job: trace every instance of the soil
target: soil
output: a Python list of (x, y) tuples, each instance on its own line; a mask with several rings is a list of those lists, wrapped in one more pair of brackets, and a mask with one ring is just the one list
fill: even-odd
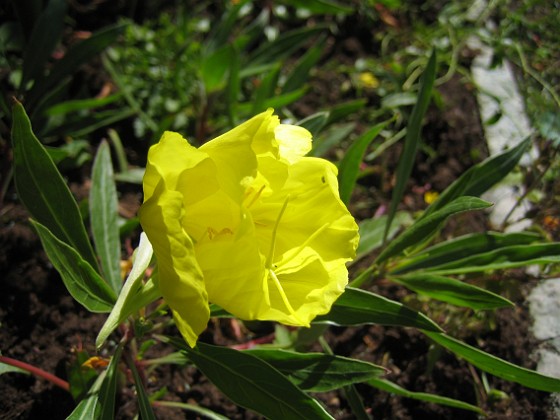
[[(64, 379), (68, 378), (67, 368), (74, 362), (80, 349), (95, 355), (94, 340), (107, 315), (91, 314), (72, 299), (43, 252), (40, 241), (28, 223), (28, 214), (18, 203), (12, 186), (0, 211), (0, 348), (3, 355), (35, 365)], [(325, 336), (335, 353), (373, 362), (389, 369), (387, 378), (412, 391), (433, 393), (465, 401), (483, 408), (491, 419), (552, 419), (547, 394), (488, 376), (489, 389), (501, 391), (504, 398), (496, 398), (484, 391), (482, 373), (451, 354), (433, 347), (428, 339), (415, 329), (375, 326), (356, 328), (330, 328)], [(403, 209), (415, 211), (425, 207), (423, 193), (427, 190), (441, 191), (466, 169), (488, 155), (472, 88), (457, 76), (438, 88), (444, 104), (440, 109), (433, 105), (427, 114), (423, 135), (426, 146), (436, 153), (421, 152), (403, 203)], [(527, 274), (517, 272), (515, 282), (514, 308), (497, 310), (470, 328), (455, 327), (456, 336), (494, 355), (528, 368), (536, 368), (531, 354), (537, 344), (530, 334), (531, 321), (524, 298), (535, 282)], [(0, 419), (64, 419), (76, 405), (70, 394), (41, 379), (27, 375), (11, 373), (0, 375)], [(154, 392), (165, 386), (168, 390), (163, 400), (187, 402), (203, 406), (233, 419), (252, 419), (260, 416), (236, 406), (226, 398), (195, 368), (169, 365), (155, 369), (147, 378), (148, 392)], [(369, 413), (376, 419), (478, 419), (475, 413), (395, 396), (358, 383), (357, 388)], [(373, 171), (377, 175), (361, 178), (357, 198), (368, 200), (368, 209), (352, 208), (358, 218), (372, 217), (375, 210), (387, 204), (393, 179), (391, 170)], [(298, 116), (303, 117), (320, 109), (323, 104), (339, 102), (342, 94), (332, 87), (343, 83), (321, 84), (321, 76), (329, 81), (329, 74), (319, 73), (310, 95), (294, 107)], [(269, 334), (270, 328), (253, 334), (243, 330), (240, 336), (230, 321), (212, 321), (200, 340), (222, 345), (232, 345)], [(416, 300), (402, 287), (384, 281), (371, 286), (375, 292), (437, 314), (437, 305)], [(354, 419), (342, 392), (333, 392), (316, 395), (337, 419)], [(455, 235), (487, 229), (486, 220), (481, 213), (453, 220), (448, 227)], [(118, 398), (116, 419), (131, 418), (136, 411), (132, 386), (123, 386)], [(340, 61), (352, 62), (366, 47), (354, 38), (334, 47), (331, 53), (340, 56)], [(129, 192), (121, 198), (122, 212), (132, 216), (140, 202), (139, 191)], [(199, 418), (195, 415), (176, 409), (155, 407), (157, 418), (174, 419)], [(398, 145), (384, 160), (371, 162), (372, 166), (394, 167), (400, 152)], [(161, 356), (171, 349), (156, 344), (145, 357)], [(87, 179), (82, 176), (81, 183), (73, 189), (80, 196), (87, 187)]]

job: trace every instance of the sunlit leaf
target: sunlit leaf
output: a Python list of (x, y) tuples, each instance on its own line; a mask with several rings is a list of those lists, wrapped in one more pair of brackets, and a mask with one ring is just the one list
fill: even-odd
[(435, 232), (447, 218), (452, 215), (468, 211), (478, 210), (490, 207), (492, 204), (475, 197), (459, 197), (441, 209), (424, 218), (421, 218), (408, 228), (399, 236), (390, 243), (376, 259), (376, 263), (380, 263), (391, 257), (399, 254), (407, 248), (416, 244), (424, 240)]
[(530, 388), (548, 392), (560, 392), (560, 379), (549, 377), (511, 363), (491, 355), (445, 334), (423, 331), (427, 336), (434, 341), (480, 369), (495, 376), (517, 383)]
[(345, 154), (339, 165), (339, 175), (338, 173), (340, 197), (344, 203), (348, 203), (355, 185), (356, 180), (358, 176), (364, 153), (369, 145), (379, 134), (388, 123), (388, 121), (377, 124), (366, 132), (356, 139), (348, 149)]
[(496, 250), (505, 247), (516, 245), (528, 245), (538, 240), (542, 237), (536, 233), (526, 232), (503, 233), (493, 232), (484, 232), (465, 235), (439, 243), (401, 261), (400, 260), (396, 267), (391, 269), (390, 273), (396, 275), (416, 270), (425, 269), (432, 269), (441, 265), (455, 262), (464, 258)]
[(49, 229), (58, 238), (74, 248), (96, 271), (98, 266), (76, 202), (62, 177), (43, 146), (33, 133), (29, 119), (22, 105), (18, 102), (14, 105), (12, 135), (14, 149), (15, 181), (19, 197), (34, 218)]
[(55, 268), (59, 272), (66, 287), (74, 299), (75, 299), (91, 312), (109, 312), (111, 309), (116, 299), (115, 293), (91, 266), (87, 261), (86, 261), (69, 245), (55, 237), (46, 227), (37, 221), (31, 220), (39, 236), (48, 257)]
[(349, 358), (320, 353), (299, 353), (277, 349), (252, 349), (245, 352), (264, 360), (286, 376), (301, 389), (310, 392), (324, 392), (337, 389), (344, 386), (365, 381), (379, 376), (385, 373), (385, 369), (371, 363)]
[(375, 378), (366, 382), (373, 387), (394, 394), (422, 401), (473, 411), (483, 415), (486, 414), (479, 407), (451, 398), (423, 392), (415, 392), (407, 390), (388, 380), (381, 378)]
[(267, 363), (253, 355), (224, 347), (213, 346), (199, 342), (196, 349), (185, 348), (189, 357), (202, 372), (227, 396), (234, 402), (241, 406), (257, 412), (271, 419), (328, 419), (332, 418), (317, 401), (307, 395), (282, 374)]
[(318, 323), (322, 322), (342, 326), (351, 326), (369, 324), (374, 324), (396, 326), (405, 326), (412, 327), (434, 331), (441, 331), (440, 327), (428, 317), (421, 313), (413, 310), (399, 303), (365, 290), (356, 289), (347, 287), (345, 291), (334, 304), (328, 314), (317, 317), (313, 322)]
[(435, 79), (437, 62), (435, 48), (432, 53), (420, 82), (420, 90), (417, 101), (413, 109), (407, 127), (407, 131), (403, 151), (400, 157), (396, 172), (396, 183), (393, 189), (384, 236), (387, 237), (394, 217), (396, 213), (398, 204), (400, 203), (410, 176), (420, 141), (420, 136), (422, 125), (422, 121), (431, 99), (433, 83)]
[(509, 306), (515, 306), (512, 302), (496, 294), (486, 290), (452, 278), (426, 273), (413, 273), (408, 275), (399, 277), (392, 278), (392, 280), (403, 285), (416, 292), (454, 305), (466, 307), (477, 310), (484, 309), (491, 309)]
[(109, 146), (104, 140), (100, 145), (92, 169), (92, 184), (89, 201), (92, 232), (96, 248), (101, 261), (101, 265), (107, 281), (116, 293), (120, 291), (122, 284), (120, 269), (120, 242), (118, 224), (118, 206), (117, 193), (113, 173), (113, 169)]

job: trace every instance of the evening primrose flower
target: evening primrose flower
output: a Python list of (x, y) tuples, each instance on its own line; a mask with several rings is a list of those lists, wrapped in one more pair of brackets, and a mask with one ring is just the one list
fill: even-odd
[(160, 291), (173, 313), (177, 326), (189, 345), (194, 346), (198, 336), (206, 327), (209, 317), (209, 302), (215, 303), (240, 319), (249, 320), (271, 320), (294, 326), (308, 326), (317, 315), (326, 314), (347, 285), (348, 275), (345, 263), (354, 257), (358, 241), (357, 224), (339, 198), (336, 167), (326, 160), (303, 156), (311, 149), (311, 134), (302, 127), (281, 124), (271, 109), (197, 148), (193, 147), (177, 133), (165, 132), (159, 142), (150, 148), (144, 181), (144, 202), (140, 210), (140, 221), (153, 246), (158, 263)]

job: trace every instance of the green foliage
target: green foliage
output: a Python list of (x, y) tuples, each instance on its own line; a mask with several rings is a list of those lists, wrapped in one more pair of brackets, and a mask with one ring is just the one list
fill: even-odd
[[(171, 322), (165, 304), (151, 305), (161, 297), (152, 246), (142, 234), (128, 278), (122, 284), (117, 192), (115, 179), (141, 183), (142, 169), (128, 170), (124, 151), (116, 131), (109, 132), (120, 166), (115, 176), (108, 143), (102, 141), (93, 163), (89, 210), (94, 252), (79, 209), (54, 162), (80, 166), (90, 158), (86, 142), (78, 140), (60, 148), (46, 150), (31, 129), (32, 122), (40, 137), (66, 135), (79, 137), (131, 117), (136, 138), (154, 139), (167, 128), (192, 135), (193, 141), (203, 141), (210, 131), (219, 131), (273, 105), (292, 117), (288, 107), (309, 91), (308, 78), (318, 69), (332, 29), (356, 12), (372, 20), (379, 19), (370, 1), (353, 7), (329, 0), (289, 1), (261, 10), (249, 0), (224, 4), (220, 18), (211, 21), (201, 4), (192, 14), (182, 7), (141, 24), (128, 21), (101, 29), (69, 49), (61, 60), (52, 60), (51, 53), (59, 43), (66, 14), (66, 1), (50, 0), (43, 9), (41, 2), (12, 2), (20, 13), (21, 38), (12, 25), (1, 26), (0, 33), (8, 48), (19, 51), (21, 58), (10, 82), (25, 101), (31, 120), (20, 103), (14, 105), (12, 116), (15, 182), (20, 200), (28, 209), (45, 251), (71, 295), (89, 311), (110, 313), (95, 342), (98, 351), (104, 346), (113, 355), (102, 373), (83, 372), (81, 355), (69, 376), (74, 397), (81, 398), (69, 419), (112, 418), (124, 365), (131, 374), (141, 418), (155, 418), (152, 406), (176, 406), (215, 419), (223, 416), (188, 404), (160, 400), (166, 389), (150, 394), (143, 374), (160, 364), (194, 365), (234, 403), (270, 418), (332, 418), (311, 393), (342, 390), (357, 419), (367, 417), (355, 384), (362, 383), (397, 395), (482, 413), (480, 407), (429, 393), (409, 391), (381, 377), (385, 369), (372, 363), (331, 354), (321, 336), (330, 325), (342, 326), (379, 325), (417, 328), (436, 344), (483, 371), (527, 387), (550, 392), (560, 392), (560, 381), (499, 359), (446, 334), (430, 313), (356, 287), (348, 287), (329, 312), (316, 318), (309, 330), (277, 329), (276, 342), (243, 351), (200, 343), (193, 350), (178, 340), (159, 334)], [(538, 234), (487, 232), (448, 238), (440, 235), (448, 219), (462, 212), (483, 210), (492, 205), (478, 198), (512, 172), (531, 144), (530, 139), (467, 170), (425, 210), (413, 215), (399, 210), (422, 140), (423, 119), (430, 103), (443, 107), (434, 86), (459, 72), (457, 31), (467, 31), (464, 4), (446, 5), (439, 15), (443, 28), (414, 40), (414, 48), (388, 53), (399, 34), (388, 29), (387, 38), (380, 41), (383, 56), (379, 60), (361, 59), (353, 66), (336, 69), (347, 73), (356, 92), (373, 92), (379, 107), (374, 113), (365, 98), (332, 105), (298, 122), (314, 134), (313, 157), (346, 151), (339, 163), (340, 196), (348, 205), (361, 177), (368, 174), (362, 164), (372, 161), (404, 137), (404, 141), (388, 212), (360, 222), (360, 241), (352, 286), (368, 287), (372, 281), (381, 279), (402, 285), (419, 298), (445, 302), (448, 313), (460, 309), (471, 320), (476, 312), (514, 305), (499, 293), (473, 284), (468, 274), (559, 262), (560, 243), (546, 243)], [(119, 91), (106, 97), (93, 99), (85, 91), (71, 97), (66, 90), (74, 72), (84, 63), (110, 46), (102, 62)], [(557, 141), (555, 113), (549, 110), (539, 121), (540, 132)], [(179, 351), (158, 359), (144, 360), (147, 350), (157, 343), (171, 344)], [(291, 29), (284, 23), (312, 13), (320, 22)], [(448, 30), (451, 49), (428, 50)], [(325, 353), (303, 352), (319, 337)], [(518, 28), (523, 19), (518, 10), (510, 17), (510, 28)], [(211, 316), (232, 318), (227, 312), (213, 305)], [(374, 2), (396, 11), (401, 1)], [(349, 141), (360, 122), (371, 127)], [(438, 80), (437, 63), (448, 65), (448, 72)], [(364, 121), (346, 121), (357, 112), (367, 116)], [(544, 60), (550, 59), (550, 49), (536, 51)], [(121, 328), (119, 345), (110, 339)], [(9, 111), (4, 97), (1, 110), (6, 117)], [(2, 373), (11, 369), (2, 364)]]

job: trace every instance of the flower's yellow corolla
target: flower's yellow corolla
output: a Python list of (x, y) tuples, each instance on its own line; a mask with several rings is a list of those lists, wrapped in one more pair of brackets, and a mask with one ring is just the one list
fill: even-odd
[(172, 310), (179, 329), (189, 345), (194, 346), (198, 336), (206, 327), (209, 316), (209, 302), (213, 302), (241, 319), (272, 320), (295, 326), (308, 326), (314, 317), (328, 312), (347, 284), (348, 274), (345, 263), (354, 257), (358, 241), (357, 225), (339, 197), (335, 166), (326, 160), (303, 156), (311, 149), (311, 134), (301, 127), (281, 124), (271, 109), (196, 149), (177, 133), (166, 132), (157, 144), (150, 149), (144, 182), (144, 203), (140, 211), (141, 223), (153, 246), (158, 262), (160, 291)]

